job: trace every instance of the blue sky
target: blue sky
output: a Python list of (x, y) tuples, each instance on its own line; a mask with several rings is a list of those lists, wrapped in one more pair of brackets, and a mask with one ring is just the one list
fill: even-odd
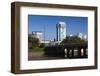
[(67, 30), (66, 31), (67, 35), (71, 35), (69, 34), (76, 35), (78, 33), (82, 33), (87, 35), (88, 27), (88, 17), (82, 17), (68, 16), (54, 16), (40, 15), (28, 15), (28, 32), (31, 33), (33, 31), (39, 31), (44, 32), (44, 27), (45, 29), (45, 38), (46, 40), (50, 40), (56, 38), (56, 26), (57, 22), (62, 21), (64, 21), (66, 24)]

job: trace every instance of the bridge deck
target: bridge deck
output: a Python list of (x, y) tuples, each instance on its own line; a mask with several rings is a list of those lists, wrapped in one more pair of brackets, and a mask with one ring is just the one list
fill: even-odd
[[(71, 44), (57, 45), (53, 46), (49, 46), (45, 47), (44, 51), (45, 53), (45, 55), (50, 56), (56, 56), (60, 57), (58, 56), (65, 57), (63, 56), (72, 57), (74, 58), (75, 57), (80, 57), (78, 58), (83, 57), (87, 57), (87, 53), (86, 55), (88, 45), (86, 44), (88, 43), (83, 43), (77, 44), (79, 43), (75, 44), (77, 43), (73, 43)], [(77, 56), (74, 56), (75, 51), (77, 48)], [(83, 54), (83, 55), (82, 56), (82, 54)]]

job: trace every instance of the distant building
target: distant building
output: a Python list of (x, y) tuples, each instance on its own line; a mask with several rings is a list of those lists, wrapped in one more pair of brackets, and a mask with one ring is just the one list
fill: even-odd
[(71, 34), (68, 36), (72, 37), (74, 35)]
[(50, 40), (42, 40), (41, 43), (45, 43), (46, 44), (50, 43)]
[(82, 39), (83, 39), (83, 34), (82, 33), (78, 33), (77, 36)]
[(49, 40), (43, 40), (40, 42), (45, 44), (45, 46), (52, 46), (58, 44), (58, 42), (57, 41)]
[(62, 21), (58, 22), (56, 25), (57, 35), (57, 41), (62, 41), (66, 36), (66, 23), (64, 22), (60, 22)]
[(85, 40), (87, 40), (87, 35), (84, 35), (83, 38)]
[(32, 31), (32, 36), (37, 37), (41, 43), (41, 40), (42, 42), (43, 33), (39, 31)]
[(86, 35), (82, 33), (78, 33), (77, 36), (82, 39), (85, 40), (87, 40), (87, 35)]

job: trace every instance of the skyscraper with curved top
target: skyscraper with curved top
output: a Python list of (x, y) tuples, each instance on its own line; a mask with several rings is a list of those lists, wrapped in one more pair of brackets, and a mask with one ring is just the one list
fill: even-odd
[(61, 21), (60, 21), (56, 24), (57, 36), (57, 41), (62, 41), (66, 36), (66, 23)]

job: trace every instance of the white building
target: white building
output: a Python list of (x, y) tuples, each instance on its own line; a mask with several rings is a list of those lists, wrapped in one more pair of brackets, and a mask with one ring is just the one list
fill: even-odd
[(40, 42), (42, 41), (43, 33), (39, 31), (32, 31), (32, 34), (33, 36), (38, 38)]
[(77, 36), (82, 39), (83, 39), (83, 34), (82, 33), (78, 33)]
[(68, 36), (72, 37), (74, 35), (71, 34)]
[(87, 35), (84, 35), (83, 38), (85, 40), (87, 40)]
[(87, 35), (86, 35), (82, 33), (78, 33), (77, 36), (82, 39), (85, 40), (87, 40)]
[(57, 41), (62, 41), (66, 36), (66, 23), (64, 22), (60, 22), (62, 21), (58, 22), (56, 26), (57, 32)]

